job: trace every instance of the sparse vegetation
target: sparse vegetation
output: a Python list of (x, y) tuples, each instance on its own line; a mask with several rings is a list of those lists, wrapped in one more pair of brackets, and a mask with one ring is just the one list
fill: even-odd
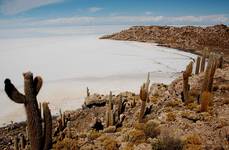
[(167, 115), (167, 119), (165, 120), (170, 121), (175, 121), (176, 120), (176, 116), (175, 113), (171, 112), (168, 112)]
[(144, 128), (144, 132), (147, 137), (149, 137), (153, 138), (159, 135), (160, 133), (160, 127), (159, 129), (160, 122), (156, 120), (149, 120), (146, 124)]
[(184, 146), (184, 142), (180, 139), (172, 136), (168, 134), (168, 135), (160, 137), (159, 139), (152, 143), (152, 149), (155, 150), (182, 150)]
[(124, 141), (129, 142), (136, 143), (140, 143), (145, 142), (146, 138), (145, 134), (143, 130), (132, 129), (128, 131), (124, 136)]

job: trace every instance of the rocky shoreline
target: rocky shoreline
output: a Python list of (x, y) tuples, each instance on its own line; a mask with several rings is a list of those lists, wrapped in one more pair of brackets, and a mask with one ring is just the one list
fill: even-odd
[[(213, 103), (207, 112), (200, 112), (200, 105), (196, 100), (186, 106), (182, 100), (182, 92), (183, 80), (182, 76), (173, 81), (170, 85), (158, 84), (151, 84), (149, 89), (149, 101), (146, 106), (149, 110), (140, 124), (138, 120), (140, 111), (142, 104), (142, 98), (139, 93), (125, 92), (115, 95), (108, 95), (92, 94), (88, 91), (84, 106), (74, 111), (65, 112), (58, 117), (53, 118), (53, 135), (52, 139), (53, 145), (53, 149), (80, 149), (84, 150), (95, 149), (103, 149), (112, 150), (121, 149), (126, 150), (132, 149), (136, 150), (145, 149), (177, 149), (199, 150), (204, 149), (229, 149), (229, 65), (225, 64), (224, 69), (217, 68), (214, 78), (213, 95)], [(16, 123), (0, 128), (0, 149), (13, 149), (15, 136), (26, 135), (26, 123)], [(106, 127), (106, 119), (107, 106), (109, 99), (113, 100), (115, 106), (119, 105), (120, 96), (125, 104), (125, 109), (120, 116), (122, 120), (121, 126), (113, 125)], [(197, 75), (191, 75), (189, 82), (193, 91), (201, 89), (201, 84), (204, 79), (204, 72)], [(56, 130), (60, 127), (60, 121), (64, 119), (60, 116), (64, 116), (68, 123), (61, 131)], [(113, 110), (117, 109), (118, 107), (113, 108)]]
[(203, 27), (189, 26), (178, 27), (170, 26), (134, 26), (126, 30), (121, 31), (121, 32), (103, 36), (99, 39), (110, 39), (114, 40), (135, 41), (151, 43), (158, 43), (159, 46), (174, 48), (185, 51), (201, 55), (203, 50), (206, 48), (214, 52), (223, 53), (225, 61), (229, 63), (229, 27), (225, 25), (216, 25), (214, 26)]

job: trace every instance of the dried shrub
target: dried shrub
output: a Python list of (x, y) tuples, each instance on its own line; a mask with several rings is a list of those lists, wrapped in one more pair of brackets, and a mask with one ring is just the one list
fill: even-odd
[(141, 143), (145, 141), (146, 137), (144, 131), (140, 130), (133, 129), (131, 130), (124, 135), (124, 141), (128, 142), (137, 143)]
[(224, 99), (223, 102), (223, 104), (229, 104), (229, 99)]
[(173, 112), (169, 112), (168, 114), (167, 112), (167, 116), (166, 120), (169, 121), (175, 121), (176, 120), (176, 116)]
[(58, 150), (79, 150), (80, 148), (79, 149), (77, 140), (67, 138), (63, 139), (65, 140), (59, 141), (55, 144), (53, 145), (53, 149)]
[(197, 134), (191, 134), (187, 136), (186, 137), (184, 142), (185, 144), (185, 149), (190, 150), (201, 150), (202, 149), (201, 144), (202, 143), (199, 135)]
[(158, 100), (158, 97), (154, 95), (154, 96), (149, 97), (151, 103), (152, 102), (153, 104), (157, 104)]
[(175, 100), (168, 101), (166, 104), (166, 107), (174, 107), (179, 106), (180, 103), (179, 100), (175, 99)]
[(152, 147), (152, 150), (182, 150), (184, 146), (184, 142), (179, 138), (174, 137), (168, 134), (168, 135), (165, 136), (165, 135), (161, 137), (155, 142), (151, 143)]
[(95, 130), (90, 130), (92, 131), (89, 131), (87, 136), (90, 140), (94, 140), (101, 136), (101, 133)]
[(100, 136), (98, 140), (101, 142), (102, 147), (103, 147), (107, 150), (118, 150), (119, 148), (119, 146), (116, 140), (114, 140), (114, 138), (104, 135), (101, 136), (101, 138)]
[(134, 128), (138, 130), (144, 130), (145, 126), (145, 123), (138, 123), (138, 122), (134, 124)]
[(199, 108), (197, 103), (191, 103), (187, 105), (186, 104), (186, 108), (190, 110), (197, 110)]
[(145, 135), (149, 137), (153, 138), (159, 135), (160, 133), (160, 128), (159, 127), (160, 123), (158, 121), (154, 120), (149, 120), (146, 124), (144, 130)]
[(123, 148), (123, 150), (133, 150), (134, 148), (134, 144), (132, 143), (127, 143)]

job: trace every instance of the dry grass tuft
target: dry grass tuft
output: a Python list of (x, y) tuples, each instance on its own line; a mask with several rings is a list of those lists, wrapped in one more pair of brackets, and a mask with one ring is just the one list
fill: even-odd
[(53, 149), (58, 150), (77, 150), (81, 149), (79, 148), (77, 140), (67, 138), (63, 139), (62, 141), (60, 141), (53, 145)]
[(176, 116), (175, 113), (171, 112), (169, 112), (168, 111), (166, 120), (169, 121), (175, 121), (176, 120)]
[(118, 150), (119, 148), (119, 146), (116, 140), (114, 140), (114, 138), (104, 135), (103, 135), (97, 139), (101, 142), (102, 146), (103, 147), (107, 150)]
[(189, 134), (191, 135), (187, 135), (185, 139), (185, 149), (190, 150), (201, 150), (202, 149), (201, 144), (202, 143), (199, 135), (197, 134)]
[(159, 127), (160, 123), (158, 121), (154, 120), (149, 120), (146, 124), (144, 130), (145, 135), (149, 137), (153, 138), (159, 135), (160, 133), (160, 128)]
[(139, 130), (133, 129), (129, 131), (124, 135), (124, 141), (127, 142), (138, 143), (136, 144), (140, 143), (145, 142), (146, 138), (145, 134), (143, 130)]

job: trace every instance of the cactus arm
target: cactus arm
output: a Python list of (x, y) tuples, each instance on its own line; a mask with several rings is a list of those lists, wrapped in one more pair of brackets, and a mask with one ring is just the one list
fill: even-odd
[(37, 95), (39, 92), (42, 86), (43, 82), (42, 78), (40, 76), (36, 76), (34, 79), (33, 83), (34, 87), (34, 91), (35, 93), (33, 94)]
[(11, 82), (10, 79), (5, 79), (5, 91), (8, 97), (12, 100), (17, 103), (25, 103), (25, 96), (19, 92)]

